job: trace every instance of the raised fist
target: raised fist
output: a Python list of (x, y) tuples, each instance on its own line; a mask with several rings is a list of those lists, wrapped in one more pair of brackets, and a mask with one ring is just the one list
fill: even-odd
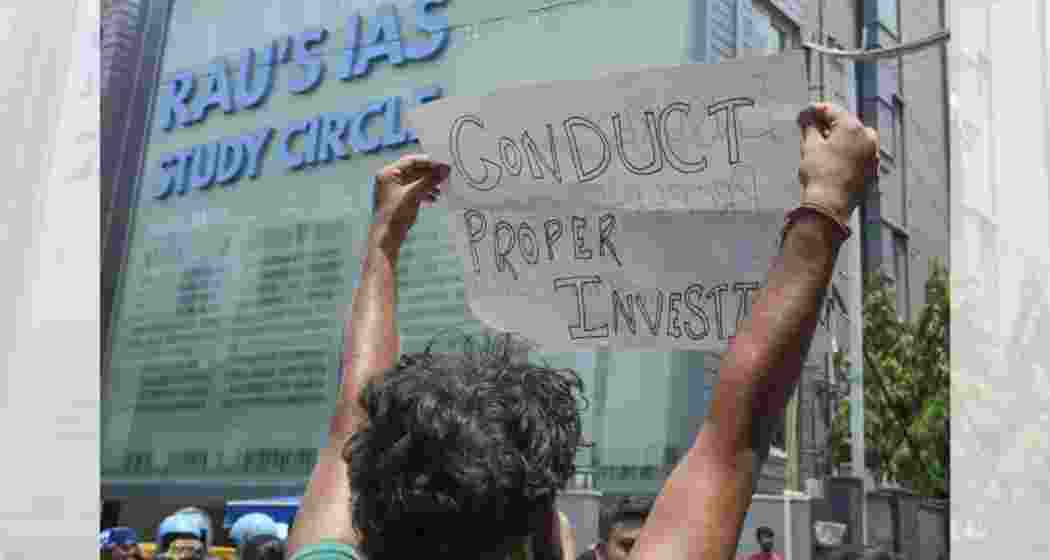
[(832, 104), (818, 102), (800, 113), (798, 122), (802, 130), (801, 157), (799, 176), (802, 188), (802, 202), (818, 205), (832, 212), (841, 223), (846, 224), (854, 210), (862, 200), (867, 184), (866, 179), (877, 175), (879, 162), (878, 153), (878, 135), (876, 131), (863, 125), (855, 116)]
[(414, 154), (405, 156), (380, 170), (375, 177), (374, 202), (374, 223), (387, 225), (396, 233), (403, 236), (414, 224), (421, 204), (435, 202), (440, 193), (440, 185), (448, 178), (450, 169), (448, 165), (430, 160), (428, 156), (421, 154)]

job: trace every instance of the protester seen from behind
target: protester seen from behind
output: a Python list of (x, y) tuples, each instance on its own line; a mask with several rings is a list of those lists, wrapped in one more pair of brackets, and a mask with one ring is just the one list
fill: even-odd
[(290, 537), (289, 548), (301, 558), (405, 558), (422, 553), (449, 558), (504, 558), (516, 554), (526, 557), (563, 560), (565, 552), (562, 518), (554, 507), (557, 495), (574, 473), (574, 459), (580, 444), (581, 381), (575, 372), (529, 363), (512, 339), (504, 337), (489, 340), (449, 337), (457, 353), (422, 352), (398, 358), (398, 339), (394, 322), (396, 264), (399, 251), (423, 201), (433, 201), (450, 168), (421, 156), (409, 156), (381, 172), (375, 186), (375, 220), (369, 232), (363, 271), (355, 293), (345, 353), (342, 397), (330, 425), (329, 443), (321, 452)]
[[(352, 299), (338, 403), (329, 424), (329, 441), (321, 451), (290, 538), (289, 550), (295, 560), (389, 560), (419, 555), (461, 559), (566, 558), (554, 499), (574, 473), (574, 456), (580, 444), (581, 380), (575, 372), (531, 363), (505, 338), (481, 345), (465, 340), (456, 355), (428, 351), (400, 356), (396, 320), (398, 255), (422, 203), (436, 200), (450, 167), (419, 155), (408, 156), (383, 169), (376, 178), (374, 216), (368, 232), (360, 281)], [(801, 373), (838, 253), (850, 231), (846, 225), (877, 168), (877, 134), (838, 107), (819, 103), (800, 114), (802, 133), (800, 169), (801, 205), (787, 216), (780, 250), (747, 318), (725, 353), (708, 415), (695, 441), (667, 479), (631, 550), (632, 558), (646, 560), (724, 559), (732, 557), (776, 424)]]

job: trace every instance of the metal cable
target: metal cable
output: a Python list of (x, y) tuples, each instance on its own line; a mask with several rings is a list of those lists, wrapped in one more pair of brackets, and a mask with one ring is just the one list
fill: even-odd
[(886, 48), (867, 50), (842, 50), (828, 47), (810, 42), (803, 43), (802, 47), (827, 55), (842, 58), (847, 58), (859, 61), (867, 61), (898, 56), (912, 53), (949, 40), (951, 35), (949, 30), (943, 30), (922, 39)]

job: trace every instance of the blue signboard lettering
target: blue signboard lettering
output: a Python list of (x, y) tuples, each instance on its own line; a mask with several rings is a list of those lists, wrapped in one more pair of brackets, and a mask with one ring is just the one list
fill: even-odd
[[(330, 112), (279, 127), (270, 127), (181, 149), (160, 156), (156, 166), (161, 172), (151, 195), (158, 201), (170, 200), (171, 196), (209, 190), (215, 185), (231, 186), (246, 178), (255, 179), (262, 173), (264, 157), (273, 138), (285, 172), (292, 172), (351, 158), (351, 152), (362, 154), (395, 148), (417, 141), (416, 133), (403, 125), (402, 115), (405, 108), (429, 102), (442, 96), (441, 86), (427, 85), (414, 89), (409, 97), (393, 96), (364, 102), (346, 112)], [(159, 129), (169, 132), (202, 123), (219, 108), (224, 115), (259, 107), (269, 98), (274, 86), (274, 66), (291, 62), (295, 68), (288, 75), (289, 94), (306, 95), (322, 85), (325, 75), (325, 61), (320, 54), (329, 32), (323, 27), (312, 27), (279, 42), (272, 40), (262, 47), (242, 50), (236, 74), (231, 76), (225, 59), (210, 63), (207, 74), (199, 77), (190, 72), (178, 72), (160, 86), (157, 113)], [(402, 41), (400, 17), (392, 4), (381, 5), (368, 20), (355, 13), (348, 16), (342, 56), (335, 72), (342, 82), (362, 77), (383, 60), (395, 66), (431, 59), (446, 48), (449, 39), (448, 16), (434, 10), (447, 4), (447, 0), (417, 0), (415, 4), (415, 27), (427, 38)], [(381, 131), (368, 133), (371, 122), (381, 123)]]

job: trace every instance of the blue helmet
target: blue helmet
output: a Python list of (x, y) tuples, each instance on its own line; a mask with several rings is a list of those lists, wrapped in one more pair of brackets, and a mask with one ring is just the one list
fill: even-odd
[(206, 532), (194, 518), (187, 516), (178, 514), (174, 514), (164, 519), (161, 523), (158, 528), (156, 541), (160, 546), (162, 550), (166, 550), (171, 541), (176, 537), (180, 536), (193, 538), (205, 544)]
[(137, 534), (133, 529), (126, 527), (115, 527), (101, 532), (99, 536), (99, 543), (100, 549), (107, 549), (115, 546), (126, 545), (133, 545), (139, 543)]
[(230, 536), (233, 541), (239, 545), (243, 544), (252, 538), (259, 535), (268, 535), (279, 536), (279, 528), (277, 523), (267, 514), (255, 512), (247, 514), (239, 518), (233, 525), (230, 530)]
[(198, 525), (204, 532), (204, 539), (209, 547), (213, 546), (214, 536), (212, 530), (211, 518), (206, 511), (196, 507), (186, 507), (176, 511), (174, 515), (178, 515), (188, 517)]

